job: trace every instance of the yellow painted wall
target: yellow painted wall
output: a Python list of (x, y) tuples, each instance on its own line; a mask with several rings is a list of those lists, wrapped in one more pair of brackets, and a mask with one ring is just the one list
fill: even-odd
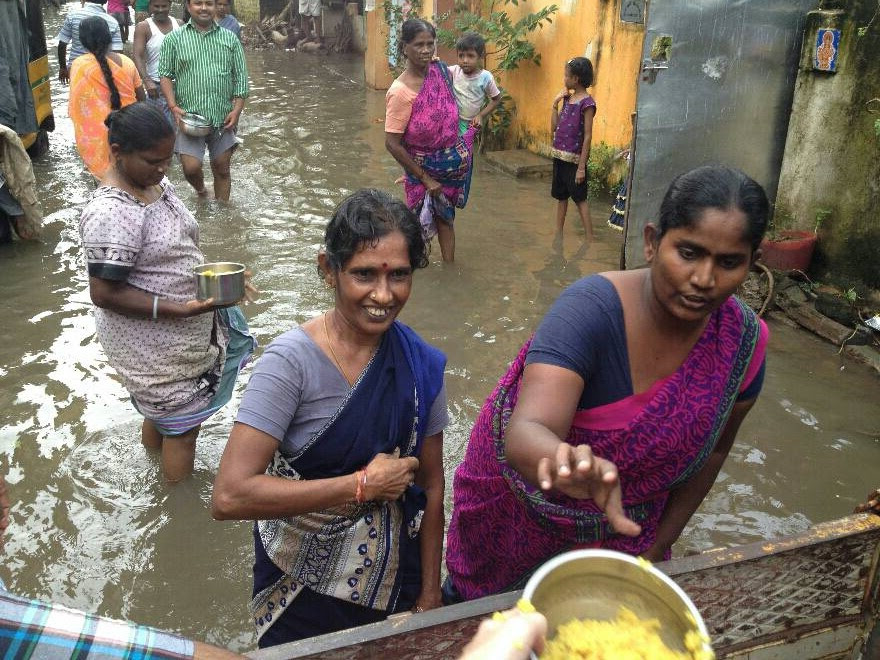
[(619, 19), (619, 0), (528, 0), (519, 8), (509, 7), (511, 17), (516, 20), (530, 11), (534, 12), (551, 4), (557, 4), (560, 8), (550, 25), (535, 33), (531, 39), (541, 56), (541, 65), (525, 64), (515, 71), (499, 75), (500, 82), (516, 102), (516, 111), (512, 134), (516, 145), (541, 153), (547, 153), (552, 139), (550, 132), (550, 112), (553, 99), (563, 85), (564, 64), (568, 59), (578, 56), (588, 57), (594, 65), (595, 79), (590, 92), (598, 104), (593, 129), (593, 144), (603, 142), (616, 147), (629, 147), (632, 133), (631, 116), (635, 109), (637, 81), (644, 31), (643, 24), (622, 23)]
[[(510, 147), (524, 147), (539, 153), (548, 153), (550, 143), (550, 110), (553, 99), (562, 86), (564, 63), (573, 56), (587, 56), (593, 63), (596, 76), (591, 92), (597, 103), (597, 114), (594, 122), (593, 143), (604, 142), (615, 147), (628, 148), (632, 133), (631, 116), (635, 109), (637, 83), (644, 31), (643, 24), (624, 23), (619, 20), (620, 0), (525, 0), (517, 7), (510, 5), (505, 6), (513, 21), (553, 3), (559, 6), (552, 23), (532, 34), (531, 39), (541, 56), (542, 65), (522, 64), (516, 71), (496, 73), (497, 79), (516, 102), (516, 107)], [(389, 73), (386, 54), (387, 32), (380, 0), (376, 0), (376, 10), (367, 13), (367, 50), (365, 56), (366, 84), (379, 89), (385, 89), (393, 79)]]
[(389, 28), (385, 20), (381, 2), (377, 0), (378, 7), (374, 10), (365, 12), (366, 50), (364, 55), (365, 81), (368, 86), (380, 90), (386, 89), (390, 86), (394, 79), (388, 63), (387, 48)]

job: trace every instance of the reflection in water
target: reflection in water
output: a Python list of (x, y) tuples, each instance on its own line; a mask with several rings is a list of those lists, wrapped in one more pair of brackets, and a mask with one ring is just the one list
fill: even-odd
[[(95, 339), (77, 232), (78, 214), (93, 187), (77, 157), (66, 109), (66, 89), (55, 83), (53, 92), (58, 130), (51, 136), (51, 154), (35, 166), (47, 220), (46, 243), (2, 246), (0, 253), (5, 269), (0, 350), (0, 463), (9, 476), (14, 506), (0, 577), (15, 591), (112, 616), (125, 617), (240, 650), (254, 646), (246, 608), (250, 590), (250, 523), (213, 523), (208, 510), (212, 480), (248, 374), (241, 379), (232, 402), (202, 428), (193, 479), (170, 489), (160, 482), (157, 457), (139, 445), (139, 420)], [(202, 227), (202, 248), (208, 259), (241, 261), (253, 268), (262, 299), (245, 311), (263, 347), (280, 333), (331, 306), (314, 268), (323, 226), (337, 200), (363, 185), (393, 190), (398, 168), (382, 146), (383, 93), (364, 89), (361, 60), (267, 51), (247, 54), (254, 89), (240, 123), (244, 145), (234, 157), (231, 205), (198, 201), (177, 170), (170, 176)], [(416, 274), (415, 289), (402, 318), (448, 354), (447, 384), (452, 422), (446, 433), (447, 491), (479, 406), (561, 289), (583, 274), (617, 267), (621, 236), (597, 223), (597, 243), (583, 250), (576, 222), (570, 222), (563, 242), (554, 243), (554, 205), (547, 181), (513, 180), (478, 163), (469, 206), (457, 216), (457, 259), (454, 267), (442, 266), (436, 253), (429, 268)], [(676, 549), (680, 553), (787, 533), (845, 514), (876, 484), (869, 468), (880, 460), (880, 413), (876, 405), (876, 379), (858, 366), (844, 364), (833, 347), (784, 325), (774, 324), (765, 391), (744, 427), (718, 482)], [(595, 218), (606, 216), (608, 204), (596, 204)], [(61, 21), (49, 17), (49, 34), (54, 34)]]

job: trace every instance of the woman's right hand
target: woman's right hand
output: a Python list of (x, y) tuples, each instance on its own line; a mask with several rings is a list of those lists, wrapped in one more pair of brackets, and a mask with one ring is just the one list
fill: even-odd
[(205, 300), (191, 300), (182, 304), (183, 310), (182, 318), (188, 318), (213, 311), (217, 307), (213, 301), (213, 297)]
[(426, 174), (421, 181), (425, 187), (428, 194), (432, 196), (436, 196), (440, 194), (442, 190), (442, 185), (430, 176), (430, 175)]
[(593, 455), (589, 445), (574, 446), (565, 442), (560, 442), (553, 458), (544, 457), (539, 460), (537, 468), (537, 476), (541, 489), (545, 491), (553, 488), (572, 498), (579, 499), (592, 499), (605, 513), (609, 522), (618, 533), (628, 536), (636, 536), (641, 533), (641, 527), (625, 515), (622, 504), (622, 495), (616, 465), (612, 462)]
[(415, 479), (415, 474), (419, 467), (419, 460), (414, 457), (407, 457), (399, 458), (397, 449), (394, 454), (378, 453), (365, 468), (367, 478), (364, 496), (366, 500), (390, 501), (397, 500)]

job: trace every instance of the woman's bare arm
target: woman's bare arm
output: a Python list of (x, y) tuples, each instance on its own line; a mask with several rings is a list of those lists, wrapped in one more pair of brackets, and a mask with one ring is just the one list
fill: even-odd
[(133, 287), (122, 281), (110, 280), (97, 277), (89, 277), (89, 287), (91, 300), (98, 307), (116, 312), (127, 316), (152, 318), (155, 303), (157, 318), (185, 318), (213, 311), (214, 307), (212, 299), (203, 301), (193, 300), (181, 303), (159, 297), (155, 299), (154, 295)]
[(641, 527), (626, 517), (623, 511), (621, 491), (616, 467), (612, 462), (593, 455), (588, 445), (571, 446), (566, 441), (584, 386), (584, 381), (576, 372), (557, 366), (536, 363), (525, 366), (517, 402), (505, 434), (505, 449), (508, 462), (528, 481), (544, 490), (556, 489), (571, 497), (582, 499), (592, 499), (606, 514), (610, 523), (618, 533), (634, 536), (640, 533)]
[(444, 502), (445, 480), (443, 468), (443, 432), (425, 438), (420, 458), (420, 466), (415, 482), (426, 490), (427, 502), (421, 526), (420, 535), (422, 578), (422, 589), (416, 605), (424, 610), (433, 609), (442, 605), (440, 589), (440, 574), (444, 527)]
[[(246, 424), (235, 422), (221, 460), (212, 495), (212, 513), (215, 519), (256, 520), (282, 518), (314, 512), (356, 501), (358, 478), (358, 471), (332, 478), (294, 480), (265, 474), (279, 445), (278, 441), (268, 434)], [(419, 460), (413, 457), (397, 458), (387, 454), (378, 454), (365, 468), (369, 476), (364, 495), (364, 500), (396, 500), (412, 480), (419, 465)]]

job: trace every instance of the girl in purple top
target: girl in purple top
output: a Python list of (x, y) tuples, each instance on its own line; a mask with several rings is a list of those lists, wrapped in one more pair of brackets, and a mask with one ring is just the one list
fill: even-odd
[[(587, 201), (588, 191), (586, 169), (590, 151), (592, 124), (596, 109), (595, 100), (585, 91), (593, 83), (593, 66), (587, 58), (577, 56), (566, 63), (564, 73), (564, 87), (554, 99), (551, 115), (551, 130), (553, 134), (553, 174), (551, 196), (558, 201), (556, 221), (558, 235), (563, 231), (569, 197), (575, 202), (585, 233), (585, 240), (592, 241), (594, 237), (589, 208)], [(562, 101), (562, 110), (558, 107)]]

